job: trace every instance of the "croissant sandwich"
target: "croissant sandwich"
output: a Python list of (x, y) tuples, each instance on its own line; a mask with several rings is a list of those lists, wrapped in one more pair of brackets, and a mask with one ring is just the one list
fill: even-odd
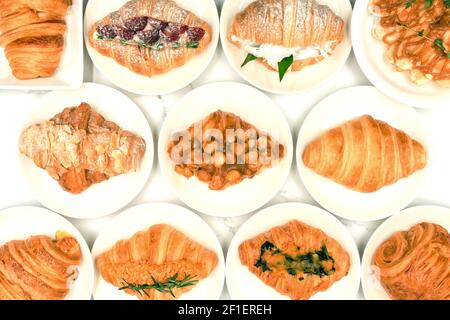
[(331, 54), (343, 39), (344, 35), (344, 21), (333, 12), (328, 6), (320, 5), (314, 0), (256, 0), (235, 17), (228, 35), (228, 40), (245, 51), (248, 55), (242, 66), (253, 60), (257, 60), (268, 68), (279, 72), (281, 82), (287, 70), (298, 71), (307, 66), (318, 63)]
[(41, 235), (37, 236), (33, 236), (25, 240), (14, 240), (0, 246), (0, 300), (60, 300), (65, 298), (70, 290), (70, 285), (78, 276), (77, 266), (81, 263), (81, 250), (77, 240), (63, 231), (56, 232), (56, 240), (51, 239), (50, 237)]
[(136, 73), (147, 76), (153, 76), (165, 73), (175, 68), (183, 65), (195, 56), (202, 52), (211, 40), (211, 30), (208, 24), (190, 12), (179, 7), (173, 0), (133, 0), (126, 3), (123, 7), (107, 16), (93, 25), (89, 32), (89, 41), (92, 47), (105, 56), (112, 58), (118, 63)]
[(104, 253), (98, 258), (96, 263), (99, 271), (104, 280), (108, 282), (129, 294), (145, 300), (169, 300), (178, 298), (182, 294), (188, 292), (201, 280), (208, 277), (218, 263), (218, 258), (216, 254), (190, 239), (181, 232), (166, 224), (153, 225), (147, 230), (136, 233), (130, 239), (118, 241), (112, 248)]
[(409, 176), (425, 167), (427, 162), (426, 151), (420, 143), (412, 139), (405, 133), (390, 126), (386, 123), (375, 119), (368, 115), (347, 122), (336, 128), (329, 130), (306, 147), (303, 156), (303, 161), (306, 166), (320, 175), (328, 178), (353, 190), (360, 192), (374, 192), (385, 186), (393, 184), (399, 180)]
[(37, 1), (29, 0), (0, 0), (0, 46), (4, 48), (5, 55), (9, 62), (13, 75), (17, 78), (22, 80), (31, 79), (42, 77), (51, 77), (59, 66), (64, 46), (64, 36), (67, 29), (65, 21), (66, 12), (71, 4), (71, 0), (41, 0)]
[(239, 247), (239, 255), (241, 263), (245, 266), (262, 281), (282, 294), (296, 300), (305, 300), (310, 298), (318, 292), (326, 290), (348, 274), (351, 264), (349, 255), (341, 245), (322, 231), (318, 229), (295, 220), (293, 220), (282, 226), (275, 227), (266, 232), (244, 242)]

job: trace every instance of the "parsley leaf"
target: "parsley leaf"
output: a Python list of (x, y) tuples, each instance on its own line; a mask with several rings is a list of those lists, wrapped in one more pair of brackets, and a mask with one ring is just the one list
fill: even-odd
[(425, 0), (425, 8), (427, 8), (427, 9), (431, 7), (433, 4), (433, 0)]
[(416, 3), (416, 0), (408, 0), (406, 3), (406, 8), (408, 8), (412, 7), (413, 4)]
[(443, 0), (444, 4), (447, 8), (450, 8), (450, 0)]

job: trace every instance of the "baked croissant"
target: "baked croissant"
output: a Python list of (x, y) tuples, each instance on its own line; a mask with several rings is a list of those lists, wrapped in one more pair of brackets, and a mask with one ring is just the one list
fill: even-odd
[(407, 231), (400, 231), (395, 233), (378, 248), (374, 257), (374, 265), (379, 268), (379, 274), (381, 283), (388, 293), (393, 299), (407, 300), (450, 300), (450, 236), (447, 230), (441, 226), (434, 224), (425, 222), (416, 225)]
[(153, 76), (165, 73), (175, 68), (183, 65), (192, 58), (202, 52), (211, 40), (211, 30), (208, 24), (190, 12), (179, 7), (173, 0), (133, 0), (126, 3), (123, 7), (107, 16), (93, 25), (89, 32), (90, 45), (103, 55), (112, 58), (118, 63), (136, 73), (147, 76)]
[(235, 17), (228, 35), (228, 40), (237, 46), (259, 58), (258, 60), (270, 69), (278, 70), (278, 62), (292, 54), (294, 59), (291, 70), (298, 71), (305, 67), (319, 62), (332, 53), (343, 39), (345, 23), (342, 18), (338, 17), (328, 6), (320, 5), (314, 0), (256, 0), (249, 5)]
[(81, 252), (80, 247), (76, 239), (62, 232), (57, 232), (56, 241), (47, 236), (33, 236), (25, 240), (14, 240), (5, 244), (0, 247), (0, 300), (60, 300), (65, 298), (69, 292), (71, 282), (77, 278), (78, 272), (76, 268), (81, 263)]
[(145, 153), (146, 147), (145, 141), (140, 137), (122, 129), (116, 124), (103, 118), (100, 114), (96, 112), (86, 102), (77, 107), (67, 108), (48, 121), (28, 127), (23, 133), (20, 148), (21, 153), (32, 159), (38, 167), (46, 170), (52, 178), (58, 181), (61, 187), (66, 191), (76, 194), (83, 192), (93, 184), (101, 182), (115, 176), (139, 169), (139, 164)]
[(386, 123), (375, 119), (367, 114), (354, 120), (349, 121), (336, 128), (329, 130), (306, 147), (303, 156), (303, 161), (306, 166), (320, 175), (331, 179), (335, 182), (343, 185), (350, 189), (361, 192), (373, 192), (385, 186), (393, 184), (399, 180), (409, 176), (426, 166), (426, 151), (420, 143), (412, 139), (405, 133), (390, 126)]
[(67, 29), (65, 21), (65, 17), (67, 10), (71, 3), (71, 0), (19, 0), (15, 1), (5, 0), (0, 0), (0, 46), (4, 47), (6, 56), (9, 62), (13, 74), (16, 78), (24, 80), (42, 77), (49, 77), (54, 74), (60, 63), (64, 45), (64, 35)]
[[(162, 224), (152, 226), (148, 230), (139, 232), (127, 240), (120, 240), (109, 250), (101, 255), (96, 262), (99, 271), (104, 280), (123, 290), (130, 295), (136, 295), (139, 299), (152, 300), (164, 300), (173, 299), (190, 290), (202, 279), (208, 277), (218, 263), (217, 255), (212, 251), (207, 249), (190, 239), (181, 232), (168, 225)], [(155, 285), (168, 283), (172, 280), (178, 283), (183, 282), (187, 286), (175, 286), (169, 290), (158, 290)], [(150, 287), (141, 288), (145, 285)]]
[(284, 295), (297, 300), (305, 300), (310, 298), (318, 292), (327, 290), (336, 282), (347, 275), (351, 265), (349, 255), (339, 243), (320, 230), (298, 221), (293, 220), (283, 226), (275, 227), (266, 232), (244, 242), (239, 247), (239, 255), (241, 263), (246, 266), (262, 281)]

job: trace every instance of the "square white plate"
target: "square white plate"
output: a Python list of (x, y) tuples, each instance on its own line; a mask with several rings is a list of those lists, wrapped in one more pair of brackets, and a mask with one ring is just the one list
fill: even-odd
[(65, 36), (65, 46), (60, 65), (56, 72), (52, 77), (46, 78), (41, 78), (29, 80), (20, 80), (15, 78), (12, 73), (8, 61), (5, 56), (3, 48), (0, 48), (0, 89), (35, 90), (50, 90), (73, 89), (81, 87), (83, 80), (83, 65), (84, 61), (83, 56), (83, 25), (82, 21), (83, 7), (82, 0), (72, 0), (72, 5), (68, 10), (66, 18), (68, 29)]

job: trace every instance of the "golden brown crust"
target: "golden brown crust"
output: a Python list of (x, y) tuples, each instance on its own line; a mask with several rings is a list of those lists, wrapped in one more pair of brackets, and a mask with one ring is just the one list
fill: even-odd
[(57, 240), (53, 240), (49, 237), (45, 236), (34, 236), (24, 240), (14, 240), (7, 243), (0, 247), (0, 300), (6, 299), (21, 300), (58, 300), (63, 299), (68, 294), (69, 290), (70, 281), (75, 279), (77, 275), (75, 267), (79, 265), (81, 261), (81, 249), (76, 239), (72, 237), (67, 237)]
[(379, 274), (382, 285), (388, 293), (393, 299), (408, 300), (450, 300), (450, 235), (446, 229), (438, 225), (430, 223), (421, 223), (414, 226), (407, 231), (403, 231), (397, 232), (379, 246), (374, 256), (374, 265), (379, 268)]
[[(330, 237), (320, 230), (298, 221), (293, 220), (283, 226), (275, 227), (266, 232), (259, 235), (252, 239), (244, 241), (239, 247), (239, 255), (241, 263), (265, 283), (284, 295), (296, 300), (305, 300), (310, 298), (318, 292), (328, 290), (334, 283), (347, 275), (350, 268), (350, 259), (349, 255), (336, 240)], [(308, 274), (299, 270), (295, 275), (287, 272), (286, 268), (271, 267), (271, 270), (264, 271), (261, 267), (256, 265), (261, 254), (261, 247), (266, 241), (270, 242), (283, 254), (287, 254), (293, 257), (306, 254), (320, 250), (325, 246), (330, 257), (334, 258), (334, 272), (328, 275), (324, 275)], [(270, 256), (265, 256), (266, 262), (270, 265)]]
[[(149, 77), (165, 73), (175, 68), (182, 66), (195, 56), (201, 53), (211, 41), (212, 31), (208, 23), (198, 18), (192, 13), (177, 6), (176, 3), (170, 0), (133, 0), (128, 2), (119, 10), (110, 14), (96, 23), (90, 28), (88, 36), (91, 46), (97, 50), (100, 54), (113, 59), (118, 63), (123, 66), (138, 74), (144, 75)], [(119, 41), (103, 40), (95, 38), (96, 28), (101, 25), (111, 24), (122, 26), (124, 20), (138, 16), (146, 16), (165, 21), (187, 25), (190, 27), (198, 27), (205, 30), (205, 34), (199, 43), (198, 48), (189, 48), (181, 47), (177, 49), (167, 47), (161, 50), (154, 50), (134, 45), (122, 45)]]
[(303, 161), (306, 166), (317, 173), (349, 188), (361, 192), (373, 192), (383, 187), (394, 183), (401, 179), (409, 176), (415, 172), (424, 168), (427, 162), (425, 149), (420, 143), (412, 139), (405, 133), (390, 126), (384, 122), (374, 119), (367, 114), (359, 118), (347, 122), (339, 127), (329, 130), (306, 147), (303, 156)]
[[(112, 248), (101, 255), (96, 262), (98, 269), (104, 280), (118, 287), (122, 287), (125, 282), (137, 284), (152, 284), (154, 279), (163, 282), (177, 273), (180, 279), (186, 275), (195, 276), (196, 280), (204, 279), (211, 273), (218, 263), (218, 256), (212, 251), (207, 249), (190, 239), (181, 232), (168, 225), (161, 224), (152, 226), (147, 230), (136, 233), (130, 239), (118, 241)], [(125, 290), (129, 294), (134, 295), (141, 299), (158, 300), (175, 299), (170, 293), (162, 293), (152, 289), (147, 289), (146, 294), (140, 295), (136, 292), (131, 290)], [(182, 288), (174, 288), (173, 292), (176, 298), (193, 288), (193, 286)]]

